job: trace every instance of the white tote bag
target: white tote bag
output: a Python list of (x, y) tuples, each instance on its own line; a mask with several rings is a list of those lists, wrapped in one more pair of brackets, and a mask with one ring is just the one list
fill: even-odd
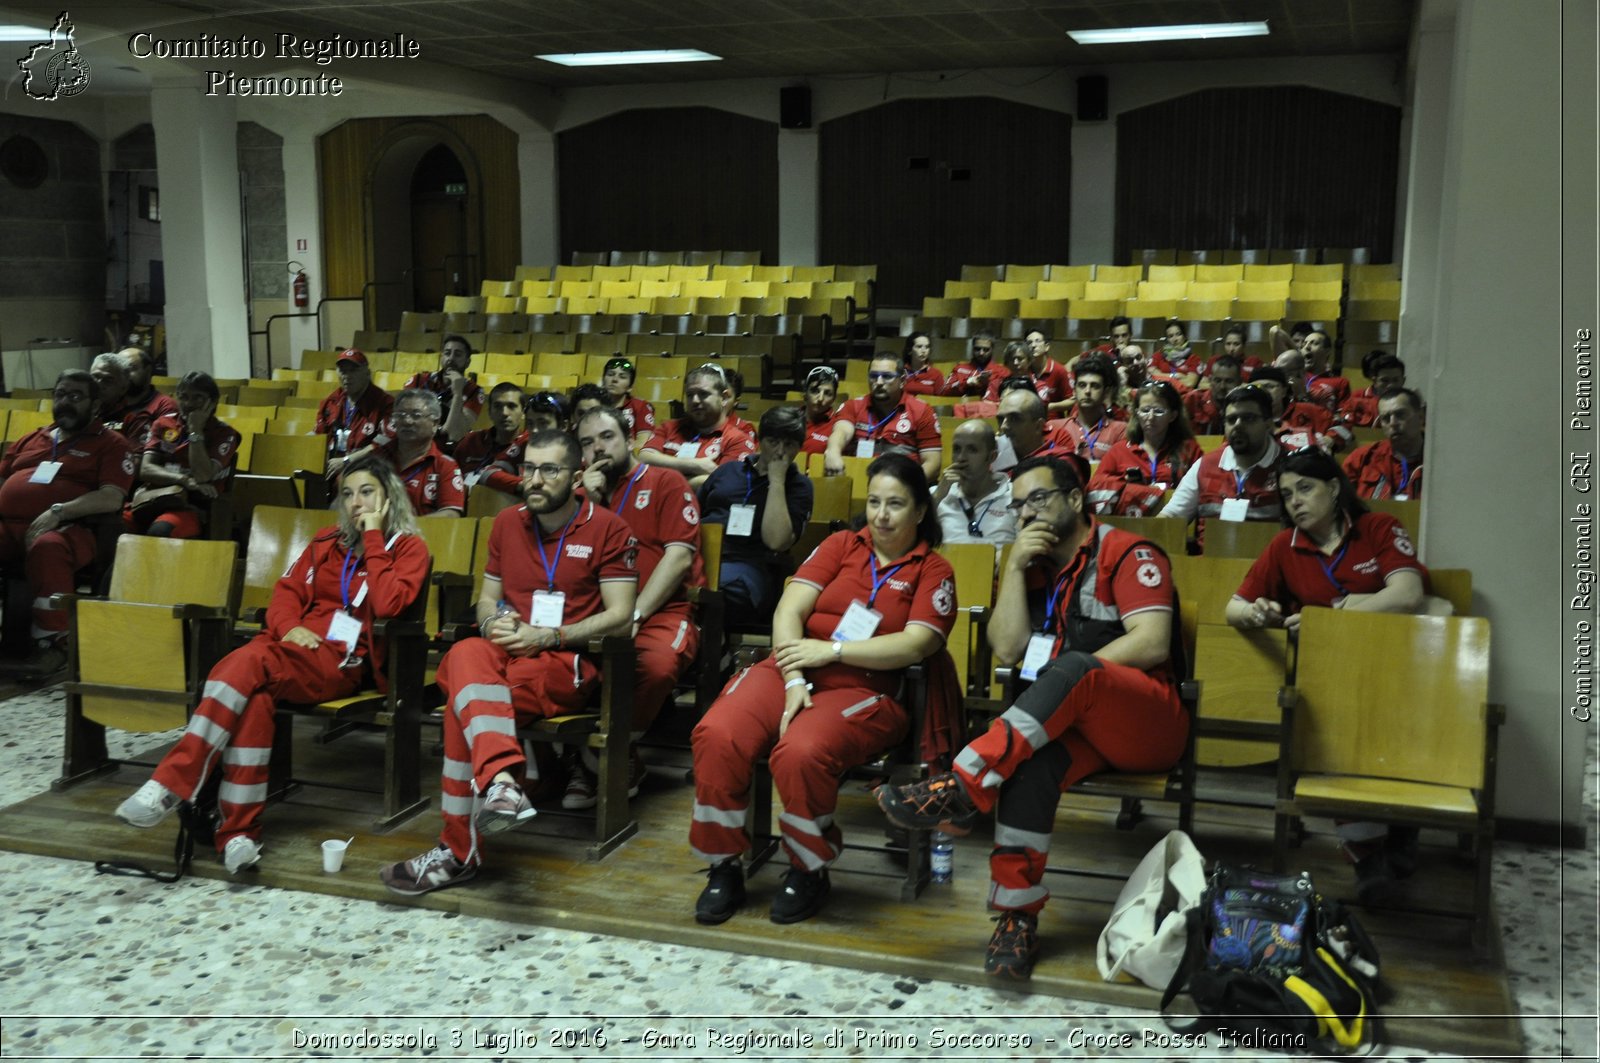
[(1204, 860), (1192, 841), (1183, 831), (1173, 830), (1145, 855), (1126, 883), (1099, 938), (1097, 953), (1098, 968), (1105, 981), (1115, 981), (1125, 973), (1157, 989), (1166, 989), (1181, 960), (1186, 947), (1186, 912), (1197, 904), (1205, 887)]

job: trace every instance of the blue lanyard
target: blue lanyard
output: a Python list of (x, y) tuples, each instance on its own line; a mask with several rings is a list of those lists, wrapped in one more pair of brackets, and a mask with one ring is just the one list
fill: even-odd
[(615, 508), (615, 512), (622, 513), (626, 505), (627, 500), (636, 484), (643, 475), (647, 467), (641, 462), (637, 471), (629, 481), (621, 495), (618, 504)]
[(344, 418), (342, 428), (349, 429), (356, 410), (355, 402), (347, 396), (344, 405)]
[(423, 459), (418, 462), (414, 472), (404, 475), (404, 482), (408, 485), (414, 483), (424, 470), (423, 465), (428, 455), (425, 454)]
[(748, 504), (753, 493), (753, 481), (751, 469), (751, 462), (748, 458), (743, 463), (747, 486), (746, 493), (744, 497), (744, 504)]
[(1409, 493), (1409, 482), (1411, 469), (1408, 461), (1402, 457), (1397, 456), (1401, 466), (1401, 472), (1399, 482), (1393, 494), (1405, 493)]
[(1326, 577), (1339, 595), (1343, 596), (1349, 593), (1339, 580), (1335, 577), (1334, 573), (1344, 558), (1350, 543), (1346, 541), (1334, 557), (1331, 564), (1324, 562), (1320, 556), (1318, 560)]
[(1243, 473), (1233, 472), (1236, 486), (1236, 497), (1243, 497), (1243, 487), (1249, 475), (1249, 469)]
[(50, 435), (51, 445), (51, 455), (50, 459), (52, 462), (56, 460), (58, 440), (58, 436), (60, 432), (59, 426), (51, 431)]
[(1153, 484), (1157, 482), (1158, 468), (1160, 461), (1159, 449), (1152, 458), (1150, 466), (1150, 478), (1149, 483)]
[(341, 594), (344, 607), (347, 611), (350, 607), (350, 587), (359, 562), (357, 555), (353, 549), (346, 556), (341, 573)]
[(1093, 435), (1085, 434), (1088, 453), (1087, 457), (1093, 458), (1094, 450), (1099, 436), (1102, 432), (1105, 424), (1105, 417), (1103, 414), (1096, 425)]
[(1056, 625), (1056, 609), (1062, 594), (1075, 571), (1070, 563), (1055, 582), (1046, 599), (1046, 615), (1044, 625), (1044, 633), (1054, 633)]
[[(870, 438), (874, 436), (880, 428), (902, 410), (902, 406), (898, 405), (892, 411), (881, 420), (869, 427), (866, 434)], [(865, 406), (862, 412), (866, 413)], [(870, 414), (867, 415), (870, 420)]]
[(985, 505), (982, 511), (974, 517), (973, 508), (962, 502), (962, 509), (968, 520), (968, 532), (972, 535), (979, 535), (982, 522), (997, 499), (992, 497)]
[(565, 539), (582, 507), (580, 504), (563, 528), (557, 546), (554, 565), (550, 560), (543, 546), (543, 529), (538, 524), (535, 516), (535, 531), (534, 542), (547, 577), (547, 590), (554, 591), (555, 584), (554, 575), (560, 559)]
[(892, 566), (884, 572), (881, 579), (878, 575), (878, 569), (875, 552), (870, 555), (871, 567), (872, 590), (867, 603), (869, 608), (873, 606), (880, 590), (883, 585), (890, 577), (895, 572), (906, 564), (904, 561)]

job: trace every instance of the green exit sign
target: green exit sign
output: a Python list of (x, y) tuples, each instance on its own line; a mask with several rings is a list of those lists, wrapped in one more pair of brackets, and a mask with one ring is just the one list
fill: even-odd
[(447, 183), (445, 187), (445, 195), (463, 196), (467, 194), (467, 185), (463, 182), (458, 183)]

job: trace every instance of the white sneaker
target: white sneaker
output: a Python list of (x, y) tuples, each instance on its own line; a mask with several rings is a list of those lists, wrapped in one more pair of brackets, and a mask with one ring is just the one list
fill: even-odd
[(232, 875), (254, 867), (259, 861), (263, 848), (258, 842), (244, 835), (237, 835), (229, 840), (224, 851), (224, 865)]
[(126, 823), (139, 828), (151, 828), (156, 826), (182, 802), (178, 795), (152, 779), (142, 785), (136, 792), (121, 803), (114, 814)]

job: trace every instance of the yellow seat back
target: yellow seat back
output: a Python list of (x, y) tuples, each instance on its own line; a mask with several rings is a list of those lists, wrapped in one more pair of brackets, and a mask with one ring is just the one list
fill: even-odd
[(318, 531), (335, 523), (335, 516), (327, 511), (263, 505), (256, 507), (253, 513), (239, 603), (241, 613), (267, 607), (275, 584), (301, 554)]
[(270, 431), (256, 437), (252, 450), (250, 473), (258, 475), (293, 476), (298, 470), (308, 470), (319, 474), (325, 472), (327, 459), (327, 437), (320, 435), (278, 434)]

